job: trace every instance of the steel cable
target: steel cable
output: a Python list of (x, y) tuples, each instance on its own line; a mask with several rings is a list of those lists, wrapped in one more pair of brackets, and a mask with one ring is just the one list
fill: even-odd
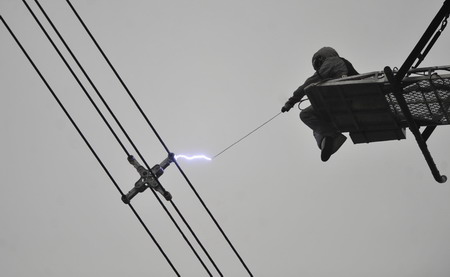
[[(105, 60), (108, 64), (115, 75), (118, 79), (129, 96), (139, 111), (162, 145), (165, 149), (168, 154), (172, 153), (162, 139), (161, 137), (152, 124), (122, 79), (106, 55), (84, 22), (81, 18), (76, 10), (69, 0), (66, 1), (95, 45)], [(250, 276), (254, 276), (253, 275), (242, 258), (233, 245), (219, 224), (206, 205), (201, 197), (196, 190), (187, 176), (176, 161), (174, 161), (178, 169), (196, 196), (223, 236)]]
[[(1, 15), (0, 14), (0, 19), (13, 38), (28, 60), (56, 101), (78, 133), (81, 137), (89, 149), (103, 169), (113, 183), (116, 188), (122, 196), (124, 195), (122, 191), (115, 180), (110, 173), (87, 139), (82, 132), (69, 113), (65, 107), (57, 96), (36, 65), (20, 42)], [(152, 234), (137, 212), (131, 204), (128, 205), (149, 236), (155, 244), (170, 266), (177, 276), (181, 276), (180, 275), (158, 242)]]
[[(67, 61), (57, 47), (32, 10), (28, 4), (25, 0), (23, 2), (46, 36), (75, 79), (99, 114), (127, 155), (128, 156), (130, 155), (126, 148), (117, 135), (96, 104), (70, 66)], [(111, 114), (121, 128), (124, 133), (140, 156), (142, 160), (143, 158), (139, 152), (120, 123), (103, 98), (87, 74), (70, 49), (45, 12), (37, 1), (35, 1), (55, 31), (63, 42), (66, 47), (95, 90), (105, 105), (111, 113)], [(181, 234), (184, 239), (194, 253), (197, 258), (208, 273), (211, 277), (211, 273), (188, 239), (173, 217), (153, 189), (152, 190), (155, 196), (172, 221), (175, 225), (177, 229)], [(148, 164), (144, 161), (148, 169), (149, 168)], [(156, 176), (152, 176), (156, 179), (157, 180)], [(150, 170), (149, 170), (152, 174), (154, 173)], [(191, 228), (188, 229), (192, 230)]]
[[(159, 181), (151, 170), (145, 159), (136, 146), (112, 110), (87, 73), (82, 66), (79, 61), (47, 14), (43, 8), (40, 4), (39, 1), (35, 0), (36, 4), (44, 15), (47, 20), (50, 24), (57, 35), (82, 72), (96, 93), (123, 133), (138, 155), (144, 163), (149, 171), (160, 186)], [(210, 276), (211, 273), (190, 242), (176, 222), (175, 220), (154, 190), (152, 190), (155, 196), (174, 224), (194, 253), (197, 258)], [(206, 249), (182, 214), (178, 208), (176, 208), (175, 204), (172, 200), (171, 203), (174, 207), (177, 213), (185, 224), (195, 239), (207, 256), (213, 265), (222, 277), (222, 274), (214, 261), (211, 257)]]

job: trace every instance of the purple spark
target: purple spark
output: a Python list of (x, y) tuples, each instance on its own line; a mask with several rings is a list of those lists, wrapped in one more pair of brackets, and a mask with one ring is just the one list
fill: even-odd
[(202, 159), (206, 160), (211, 161), (212, 159), (204, 155), (196, 155), (192, 156), (180, 155), (175, 155), (175, 159), (177, 159), (182, 158), (187, 160)]

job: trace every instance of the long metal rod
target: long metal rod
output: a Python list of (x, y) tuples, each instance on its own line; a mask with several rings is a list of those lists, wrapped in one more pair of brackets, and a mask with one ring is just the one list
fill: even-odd
[(398, 82), (401, 82), (413, 64), (416, 59), (420, 56), (421, 52), (426, 46), (428, 42), (432, 37), (436, 30), (440, 25), (444, 18), (449, 14), (450, 10), (450, 0), (445, 0), (443, 5), (434, 18), (422, 36), (419, 41), (400, 68), (395, 76)]
[(442, 22), (450, 13), (450, 0), (446, 0), (416, 45), (396, 74), (393, 73), (390, 67), (385, 67), (384, 71), (394, 90), (394, 94), (403, 113), (409, 125), (411, 131), (415, 137), (417, 142), (434, 177), (437, 182), (442, 183), (446, 182), (447, 178), (446, 176), (440, 174), (428, 149), (426, 141), (420, 132), (418, 126), (414, 120), (405, 100), (401, 83), (416, 59), (420, 57), (421, 51), (425, 48), (435, 32)]
[(436, 126), (435, 125), (433, 126), (427, 126), (423, 132), (422, 131), (422, 136), (425, 141), (430, 137), (434, 130), (435, 130)]
[(395, 77), (390, 67), (385, 67), (384, 72), (387, 78), (391, 84), (393, 88), (394, 94), (401, 109), (409, 125), (408, 126), (415, 137), (418, 144), (431, 171), (434, 178), (437, 182), (442, 183), (446, 182), (447, 178), (445, 175), (441, 175), (435, 164), (433, 159), (429, 151), (425, 140), (422, 136), (416, 123), (414, 120), (403, 95), (403, 90), (399, 81)]

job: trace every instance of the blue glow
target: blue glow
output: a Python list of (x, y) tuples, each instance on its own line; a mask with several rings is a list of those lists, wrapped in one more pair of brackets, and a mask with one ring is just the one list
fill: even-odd
[(211, 161), (212, 159), (204, 155), (196, 155), (192, 156), (180, 155), (175, 155), (175, 159), (183, 158), (184, 159), (189, 160), (202, 159), (206, 160)]

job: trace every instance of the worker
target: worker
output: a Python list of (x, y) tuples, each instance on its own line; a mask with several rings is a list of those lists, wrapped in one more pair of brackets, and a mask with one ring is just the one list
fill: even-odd
[[(311, 84), (327, 79), (334, 79), (354, 75), (358, 75), (358, 73), (349, 61), (339, 56), (336, 50), (330, 47), (323, 47), (314, 54), (312, 59), (312, 63), (315, 73), (304, 82), (298, 89), (294, 91), (293, 96), (289, 98), (281, 110), (283, 112), (287, 112), (306, 95), (305, 88)], [(300, 112), (300, 117), (303, 122), (304, 123), (313, 130), (313, 134), (321, 151), (321, 160), (325, 162), (343, 145), (347, 138), (336, 129), (331, 122), (322, 118), (320, 114), (316, 113), (313, 107), (309, 106)]]

